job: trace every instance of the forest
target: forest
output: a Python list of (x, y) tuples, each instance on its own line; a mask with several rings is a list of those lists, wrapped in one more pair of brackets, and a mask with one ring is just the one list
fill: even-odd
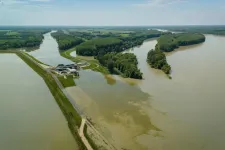
[(84, 56), (94, 56), (103, 66), (107, 67), (110, 72), (114, 74), (119, 74), (125, 77), (133, 78), (142, 79), (142, 74), (137, 67), (137, 60), (135, 54), (125, 54), (119, 53), (125, 50), (142, 44), (146, 39), (158, 37), (164, 34), (169, 34), (153, 30), (141, 30), (129, 31), (107, 30), (103, 29), (97, 30), (92, 29), (84, 30), (80, 29), (80, 30), (73, 29), (75, 30), (67, 30), (65, 34), (62, 30), (51, 34), (57, 41), (59, 45), (59, 50), (65, 50), (70, 48), (76, 46), (76, 54)]
[(164, 53), (158, 50), (150, 50), (148, 53), (147, 57), (147, 61), (150, 65), (153, 68), (162, 70), (164, 73), (169, 74), (171, 70), (171, 68), (169, 64), (167, 62), (166, 57)]
[(44, 37), (42, 35), (50, 31), (47, 29), (12, 29), (10, 30), (0, 30), (0, 49), (5, 50), (10, 48), (14, 48), (31, 47), (35, 47), (40, 46)]
[(179, 47), (180, 46), (184, 46), (196, 44), (201, 43), (205, 41), (205, 36), (201, 34), (195, 33), (180, 33), (178, 34), (169, 34), (160, 36), (158, 39), (157, 49), (159, 49), (164, 52), (170, 52)]
[(205, 36), (201, 34), (195, 33), (187, 33), (171, 34), (171, 33), (169, 34), (163, 35), (158, 38), (158, 42), (155, 47), (155, 50), (150, 50), (148, 53), (147, 57), (147, 61), (153, 69), (154, 68), (159, 69), (163, 71), (165, 73), (170, 75), (171, 69), (170, 65), (167, 62), (165, 54), (162, 52), (170, 52), (179, 47), (180, 46), (184, 46), (196, 44), (201, 43), (205, 41)]
[(113, 74), (118, 74), (124, 77), (139, 79), (142, 79), (142, 74), (140, 70), (137, 67), (138, 62), (136, 57), (134, 54), (130, 53), (119, 53), (111, 52), (113, 53), (108, 53), (104, 55), (98, 55), (97, 58), (102, 65), (108, 68), (109, 71)]
[(78, 55), (89, 56), (96, 56), (100, 54), (102, 55), (107, 53), (110, 52), (121, 52), (123, 50), (122, 47), (122, 41), (120, 39), (111, 37), (107, 37), (109, 38), (97, 38), (87, 41), (76, 47), (76, 51)]
[(100, 54), (102, 55), (107, 53), (110, 52), (121, 52), (127, 49), (131, 48), (135, 46), (141, 45), (144, 41), (145, 40), (151, 38), (158, 37), (163, 34), (166, 34), (161, 32), (153, 30), (148, 30), (150, 31), (140, 32), (130, 32), (125, 34), (117, 33), (111, 33), (111, 36), (113, 37), (99, 38), (94, 38), (91, 40), (89, 40), (76, 47), (76, 51), (78, 55), (89, 56), (96, 56)]
[(66, 34), (61, 31), (58, 31), (50, 34), (56, 39), (59, 46), (59, 50), (66, 50), (78, 45), (83, 42), (85, 41), (80, 38), (74, 37), (76, 36)]

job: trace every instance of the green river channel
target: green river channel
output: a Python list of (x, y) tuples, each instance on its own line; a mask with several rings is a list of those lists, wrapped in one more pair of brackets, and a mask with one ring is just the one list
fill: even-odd
[[(82, 112), (92, 119), (97, 129), (112, 143), (119, 149), (142, 150), (148, 149), (151, 150), (213, 150), (211, 149), (221, 150), (225, 150), (225, 120), (224, 116), (225, 112), (225, 60), (225, 37), (206, 35), (206, 39), (205, 43), (187, 47), (182, 47), (171, 53), (167, 53), (167, 59), (172, 68), (172, 80), (168, 79), (161, 71), (150, 68), (146, 61), (147, 54), (149, 50), (154, 48), (157, 42), (156, 39), (146, 41), (140, 46), (127, 51), (133, 53), (137, 56), (139, 63), (139, 67), (144, 75), (144, 80), (125, 79), (118, 76), (104, 75), (100, 73), (89, 70), (84, 70), (80, 71), (80, 78), (76, 80), (77, 87), (71, 87), (66, 89), (72, 98), (73, 97)], [(30, 53), (37, 58), (46, 58), (40, 60), (51, 65), (55, 65), (66, 61), (59, 55), (56, 42), (49, 34), (45, 34), (45, 39), (40, 50)], [(46, 47), (51, 47), (51, 53)], [(26, 78), (26, 80), (35, 80), (32, 78)], [(55, 61), (48, 61), (53, 58)], [(27, 84), (34, 82), (26, 82)], [(12, 110), (7, 113), (12, 113)]]

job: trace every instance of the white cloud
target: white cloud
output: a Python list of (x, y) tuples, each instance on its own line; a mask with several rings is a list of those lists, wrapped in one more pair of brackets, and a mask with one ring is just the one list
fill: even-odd
[(133, 3), (134, 6), (139, 7), (159, 7), (168, 5), (182, 2), (188, 2), (188, 0), (149, 0), (144, 3), (134, 4)]

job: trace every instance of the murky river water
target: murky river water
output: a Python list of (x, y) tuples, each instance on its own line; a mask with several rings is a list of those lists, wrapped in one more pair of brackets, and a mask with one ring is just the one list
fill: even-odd
[(45, 84), (41, 77), (29, 67), (18, 57), (14, 54), (0, 54), (0, 68), (1, 72), (0, 85), (0, 93), (1, 97), (0, 104), (0, 150), (5, 150), (75, 150), (78, 148), (76, 143), (70, 132), (65, 119), (61, 111), (50, 92), (48, 88)]
[(66, 59), (65, 58), (60, 56), (58, 49), (58, 45), (56, 40), (51, 36), (51, 32), (52, 33), (57, 31), (54, 31), (44, 34), (44, 38), (43, 42), (40, 46), (40, 48), (34, 51), (29, 52), (29, 54), (33, 56), (42, 62), (43, 62), (52, 66), (57, 66), (59, 64), (70, 64), (71, 62), (70, 60)]
[[(119, 148), (138, 150), (144, 149), (157, 150), (225, 150), (225, 119), (223, 116), (225, 112), (225, 79), (225, 63), (224, 59), (225, 55), (225, 37), (221, 37), (210, 35), (206, 35), (206, 43), (188, 47), (184, 47), (172, 53), (167, 54), (168, 63), (172, 66), (172, 80), (170, 80), (160, 71), (150, 68), (146, 62), (147, 52), (155, 47), (156, 40), (145, 41), (142, 46), (137, 47), (130, 51), (134, 53), (137, 57), (139, 62), (139, 66), (144, 75), (144, 80), (140, 80), (124, 79), (117, 76), (106, 76), (99, 73), (88, 70), (80, 72), (80, 79), (76, 80), (77, 86), (66, 89), (74, 99), (84, 113), (90, 116), (95, 125), (102, 133), (106, 137)], [(59, 52), (54, 48), (53, 54), (48, 56), (54, 55)], [(51, 42), (48, 46), (51, 47)]]
[(225, 82), (224, 78), (225, 74), (225, 64), (224, 60), (225, 52), (225, 38), (211, 35), (207, 35), (205, 43), (193, 46), (178, 49), (177, 51), (168, 54), (167, 59), (173, 70), (172, 75), (173, 79), (170, 80), (160, 71), (150, 68), (146, 61), (147, 52), (151, 49), (155, 47), (156, 40), (147, 41), (141, 46), (131, 50), (137, 57), (139, 62), (139, 66), (144, 75), (144, 80), (140, 81), (107, 76), (102, 75), (91, 71), (85, 71), (81, 73), (81, 78), (76, 81), (80, 90), (76, 91), (75, 87), (67, 89), (75, 98), (83, 109), (93, 120), (99, 127), (105, 136), (112, 140), (119, 147), (130, 149), (172, 150), (210, 150), (214, 149), (221, 150), (225, 149), (225, 120), (223, 116), (225, 112)]

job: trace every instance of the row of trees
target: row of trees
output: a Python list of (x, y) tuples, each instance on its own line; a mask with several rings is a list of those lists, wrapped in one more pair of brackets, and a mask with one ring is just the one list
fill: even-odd
[(62, 50), (66, 50), (78, 45), (82, 43), (83, 42), (85, 42), (80, 38), (78, 38), (74, 36), (66, 34), (61, 31), (56, 32), (52, 33), (52, 36), (56, 39), (59, 46), (59, 49)]
[(112, 73), (119, 74), (125, 77), (140, 79), (142, 79), (142, 74), (140, 70), (137, 67), (138, 62), (136, 57), (134, 54), (128, 53), (119, 53), (111, 52), (113, 53), (108, 53), (103, 55), (99, 55), (96, 57), (103, 66), (107, 67), (110, 72)]
[(33, 47), (40, 46), (44, 37), (43, 38), (43, 34), (48, 32), (48, 30), (16, 30), (14, 31), (1, 31), (0, 34), (0, 49), (18, 48), (27, 47)]

